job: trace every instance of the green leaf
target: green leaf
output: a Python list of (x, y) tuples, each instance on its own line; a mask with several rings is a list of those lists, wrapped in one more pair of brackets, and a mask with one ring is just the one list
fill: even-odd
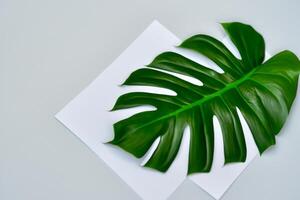
[[(212, 166), (214, 145), (213, 116), (216, 116), (221, 126), (223, 138), (225, 163), (244, 162), (247, 156), (247, 150), (243, 130), (237, 112), (237, 108), (240, 110), (251, 130), (254, 140), (261, 154), (269, 147), (275, 143), (275, 135), (279, 133), (287, 117), (296, 94), (300, 67), (300, 63), (297, 57), (290, 51), (281, 52), (264, 62), (265, 48), (263, 37), (248, 25), (234, 22), (221, 24), (240, 53), (241, 59), (235, 57), (226, 47), (223, 43), (208, 35), (196, 35), (184, 41), (179, 47), (191, 50), (203, 55), (218, 65), (225, 73), (219, 73), (174, 52), (165, 52), (159, 55), (145, 68), (139, 69), (133, 72), (124, 83), (124, 85), (132, 85), (151, 86), (169, 89), (178, 94), (174, 96), (142, 92), (132, 92), (120, 96), (114, 106), (113, 110), (129, 108), (145, 105), (155, 106), (156, 110), (141, 112), (114, 124), (115, 137), (110, 143), (116, 145), (139, 158), (145, 155), (155, 140), (160, 137), (158, 146), (145, 166), (164, 172), (170, 167), (178, 152), (185, 127), (190, 126), (190, 140), (188, 170), (188, 174), (200, 172), (209, 172)], [(196, 78), (202, 82), (203, 86), (196, 85), (165, 72), (172, 72)]]

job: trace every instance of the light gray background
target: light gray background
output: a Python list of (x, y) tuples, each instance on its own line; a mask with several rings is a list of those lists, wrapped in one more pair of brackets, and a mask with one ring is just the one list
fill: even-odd
[[(175, 0), (153, 0), (149, 1), (137, 0), (81, 0), (0, 0), (0, 200), (88, 200), (111, 199), (134, 200), (140, 198), (92, 152), (54, 118), (54, 114), (58, 111), (94, 79), (155, 19), (159, 21), (179, 37), (183, 39), (195, 33), (207, 33), (222, 38), (223, 33), (218, 22), (229, 21), (240, 21), (249, 23), (262, 33), (266, 40), (268, 51), (272, 54), (284, 49), (290, 49), (300, 56), (300, 1), (265, 1), (259, 0), (239, 1), (229, 0), (225, 1)], [(300, 99), (299, 97), (281, 135), (277, 139), (277, 146), (266, 152), (262, 159), (256, 159), (238, 179), (224, 196), (223, 200), (284, 199), (300, 199), (299, 183), (300, 173), (300, 144), (299, 124), (300, 110)], [(190, 181), (186, 180), (169, 199), (174, 200), (187, 199), (213, 200), (210, 196)]]

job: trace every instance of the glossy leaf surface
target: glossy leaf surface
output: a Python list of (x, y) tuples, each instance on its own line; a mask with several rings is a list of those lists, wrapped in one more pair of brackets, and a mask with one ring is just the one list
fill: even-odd
[[(114, 138), (110, 143), (116, 145), (139, 158), (145, 155), (155, 140), (160, 137), (159, 144), (145, 166), (164, 172), (168, 169), (177, 155), (186, 126), (190, 126), (190, 138), (188, 174), (200, 172), (209, 172), (212, 166), (214, 145), (213, 116), (216, 116), (221, 126), (223, 138), (225, 163), (242, 162), (246, 161), (247, 151), (243, 131), (237, 111), (239, 109), (247, 122), (260, 153), (264, 152), (269, 147), (275, 144), (275, 137), (279, 132), (286, 120), (296, 94), (300, 67), (300, 63), (297, 57), (290, 51), (283, 51), (264, 62), (265, 52), (264, 38), (250, 26), (245, 24), (235, 22), (221, 24), (239, 52), (241, 59), (234, 56), (223, 43), (208, 35), (196, 35), (184, 41), (179, 47), (191, 50), (203, 55), (212, 61), (222, 69), (225, 73), (219, 73), (174, 52), (165, 52), (159, 55), (145, 68), (138, 69), (130, 75), (123, 85), (130, 85), (151, 86), (169, 89), (176, 92), (177, 96), (140, 92), (132, 92), (120, 96), (115, 104), (113, 110), (129, 108), (145, 105), (155, 106), (156, 110), (141, 112), (114, 124)], [(202, 82), (202, 86), (193, 84), (166, 72), (172, 72), (192, 77)]]

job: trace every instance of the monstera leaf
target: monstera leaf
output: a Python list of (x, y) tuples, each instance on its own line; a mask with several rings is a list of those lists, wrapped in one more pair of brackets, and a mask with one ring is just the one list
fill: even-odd
[[(250, 26), (245, 24), (235, 22), (221, 24), (239, 52), (241, 59), (237, 58), (227, 49), (225, 45), (216, 39), (207, 35), (195, 35), (184, 41), (179, 47), (191, 50), (205, 56), (220, 67), (225, 73), (217, 72), (174, 52), (165, 52), (157, 56), (152, 63), (143, 68), (137, 70), (132, 73), (123, 85), (130, 85), (151, 86), (169, 89), (176, 92), (177, 96), (142, 92), (132, 92), (120, 96), (112, 110), (130, 108), (145, 105), (155, 106), (156, 110), (141, 112), (114, 124), (114, 138), (110, 143), (116, 145), (139, 158), (144, 156), (156, 139), (160, 138), (158, 146), (145, 166), (164, 172), (170, 167), (178, 152), (185, 127), (190, 126), (188, 174), (200, 172), (209, 172), (211, 168), (213, 159), (214, 143), (213, 116), (216, 116), (221, 126), (223, 138), (225, 163), (244, 162), (247, 155), (247, 150), (240, 120), (237, 111), (237, 107), (247, 122), (260, 153), (264, 152), (269, 147), (275, 144), (275, 138), (286, 120), (296, 94), (300, 64), (298, 59), (291, 51), (283, 51), (264, 62), (265, 46), (263, 37)], [(167, 72), (177, 73), (195, 78), (202, 82), (202, 86), (193, 84)]]

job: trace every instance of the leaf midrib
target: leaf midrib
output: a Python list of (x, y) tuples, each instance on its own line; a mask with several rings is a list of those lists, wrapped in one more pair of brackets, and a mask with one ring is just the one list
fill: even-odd
[(134, 130), (141, 128), (142, 128), (158, 121), (169, 118), (170, 117), (178, 114), (194, 107), (194, 106), (202, 104), (207, 101), (221, 95), (229, 90), (230, 90), (237, 87), (239, 85), (245, 81), (255, 73), (255, 72), (261, 65), (253, 69), (249, 72), (243, 76), (243, 77), (228, 84), (223, 88), (219, 90), (218, 91), (204, 97), (190, 104), (186, 105), (175, 111), (163, 116), (156, 119), (145, 124), (144, 124)]

